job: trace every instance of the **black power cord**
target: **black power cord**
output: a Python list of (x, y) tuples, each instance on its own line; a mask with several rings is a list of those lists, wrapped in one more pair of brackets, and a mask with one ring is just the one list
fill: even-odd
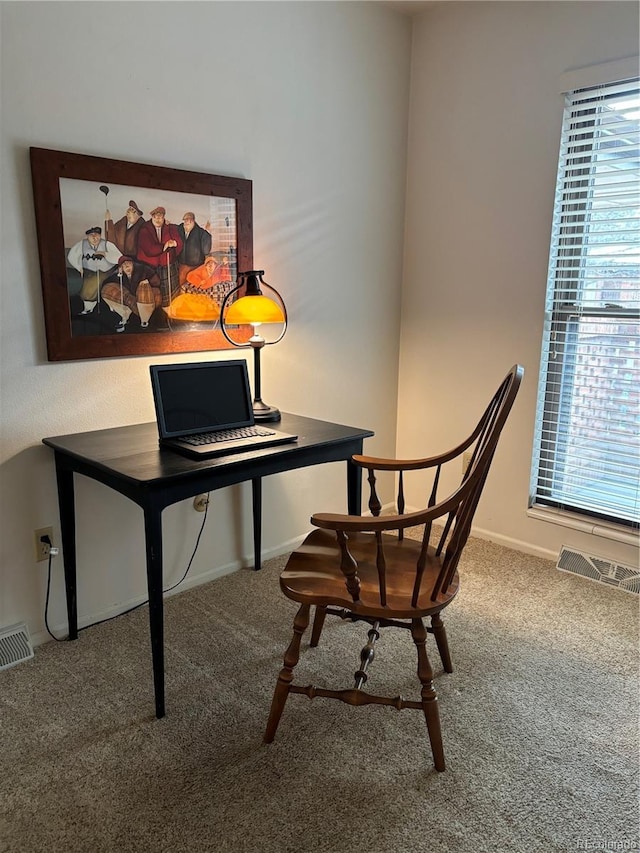
[[(47, 586), (44, 617), (46, 629), (50, 636), (55, 640), (59, 642), (65, 642), (69, 640), (69, 636), (62, 638), (56, 637), (50, 629), (48, 622), (48, 612), (50, 593), (51, 580), (52, 558), (58, 553), (58, 549), (51, 547), (51, 541), (48, 534), (40, 538), (43, 543), (49, 545)], [(187, 577), (196, 554), (207, 519), (209, 504), (209, 494), (207, 494), (204, 515), (200, 529), (197, 536), (193, 551), (183, 575), (176, 583), (166, 589), (163, 589), (163, 595), (171, 591), (181, 584)], [(148, 604), (148, 598), (144, 601), (122, 612), (82, 627), (79, 632), (113, 620), (121, 616), (132, 612)]]
[(59, 641), (64, 641), (68, 639), (68, 637), (63, 639), (56, 637), (49, 628), (48, 619), (48, 609), (50, 593), (52, 558), (57, 553), (57, 549), (52, 549), (50, 537), (47, 535), (41, 537), (41, 541), (49, 546), (48, 557), (48, 570), (45, 609), (44, 615), (46, 630), (53, 639)]

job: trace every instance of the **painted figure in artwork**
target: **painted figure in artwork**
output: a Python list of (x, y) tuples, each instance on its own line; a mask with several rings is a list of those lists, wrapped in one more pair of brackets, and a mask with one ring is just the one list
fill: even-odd
[(219, 319), (220, 311), (220, 303), (217, 297), (216, 284), (216, 269), (218, 265), (214, 255), (211, 253), (206, 256), (205, 263), (188, 272), (186, 281), (182, 286), (180, 295), (173, 301), (168, 315), (172, 319), (195, 322), (214, 322)]
[(129, 200), (129, 206), (122, 217), (114, 223), (109, 210), (105, 211), (105, 222), (106, 238), (117, 246), (122, 254), (136, 257), (138, 248), (138, 239), (140, 228), (144, 225), (143, 212), (134, 200)]
[(139, 317), (141, 328), (148, 328), (150, 318), (156, 307), (161, 305), (160, 279), (156, 271), (148, 265), (135, 260), (130, 256), (120, 256), (117, 269), (106, 278), (102, 287), (101, 296), (110, 309), (121, 317), (115, 332), (123, 332), (132, 314)]
[(121, 253), (115, 245), (102, 237), (102, 229), (97, 225), (85, 231), (85, 237), (70, 248), (68, 254), (68, 262), (82, 275), (82, 285), (80, 294), (83, 304), (82, 314), (87, 314), (94, 310), (98, 303), (101, 285), (108, 274), (118, 262)]
[(186, 212), (182, 219), (182, 224), (178, 225), (178, 230), (183, 241), (183, 248), (178, 257), (180, 285), (184, 285), (189, 272), (203, 264), (207, 255), (211, 250), (212, 237), (208, 230), (197, 223), (193, 212)]
[(228, 256), (223, 256), (219, 262), (215, 254), (211, 253), (206, 259), (203, 265), (188, 273), (186, 283), (183, 287), (183, 291), (187, 293), (199, 293), (205, 291), (211, 298), (215, 300), (220, 308), (228, 292), (234, 287), (233, 276), (229, 263)]
[(164, 207), (158, 206), (151, 211), (151, 220), (144, 223), (139, 232), (137, 259), (153, 267), (159, 276), (162, 299), (162, 307), (168, 309), (176, 296), (180, 294), (180, 289), (177, 258), (183, 248), (183, 241), (176, 225), (169, 223), (166, 219), (166, 211)]

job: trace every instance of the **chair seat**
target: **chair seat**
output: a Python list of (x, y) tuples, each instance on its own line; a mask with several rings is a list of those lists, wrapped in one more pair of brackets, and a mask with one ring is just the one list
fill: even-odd
[(411, 603), (421, 543), (411, 539), (398, 540), (394, 535), (382, 535), (387, 564), (393, 566), (393, 571), (387, 578), (387, 607), (381, 605), (379, 579), (376, 564), (376, 540), (374, 534), (349, 533), (348, 548), (358, 565), (357, 571), (361, 584), (360, 601), (355, 603), (345, 588), (345, 577), (340, 568), (340, 550), (334, 531), (316, 529), (307, 536), (299, 548), (292, 553), (280, 578), (281, 589), (287, 597), (300, 603), (324, 606), (331, 605), (346, 608), (355, 614), (377, 618), (412, 619), (435, 614), (448, 605), (458, 592), (459, 580), (457, 571), (448, 589), (432, 601), (429, 596), (442, 565), (442, 558), (435, 555), (433, 548), (429, 548), (417, 607), (412, 607)]

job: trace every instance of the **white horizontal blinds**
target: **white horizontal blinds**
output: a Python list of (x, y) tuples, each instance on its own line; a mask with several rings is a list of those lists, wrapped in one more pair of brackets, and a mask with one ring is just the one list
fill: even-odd
[(539, 443), (534, 501), (586, 512), (624, 522), (637, 522), (640, 514), (640, 93), (637, 80), (570, 92), (566, 98), (552, 234), (543, 358), (536, 436)]

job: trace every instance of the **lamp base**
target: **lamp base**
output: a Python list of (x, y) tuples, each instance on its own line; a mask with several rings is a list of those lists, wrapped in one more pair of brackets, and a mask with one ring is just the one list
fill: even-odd
[(281, 413), (277, 408), (269, 406), (260, 400), (254, 400), (253, 405), (253, 410), (254, 420), (257, 422), (275, 422), (281, 420)]

